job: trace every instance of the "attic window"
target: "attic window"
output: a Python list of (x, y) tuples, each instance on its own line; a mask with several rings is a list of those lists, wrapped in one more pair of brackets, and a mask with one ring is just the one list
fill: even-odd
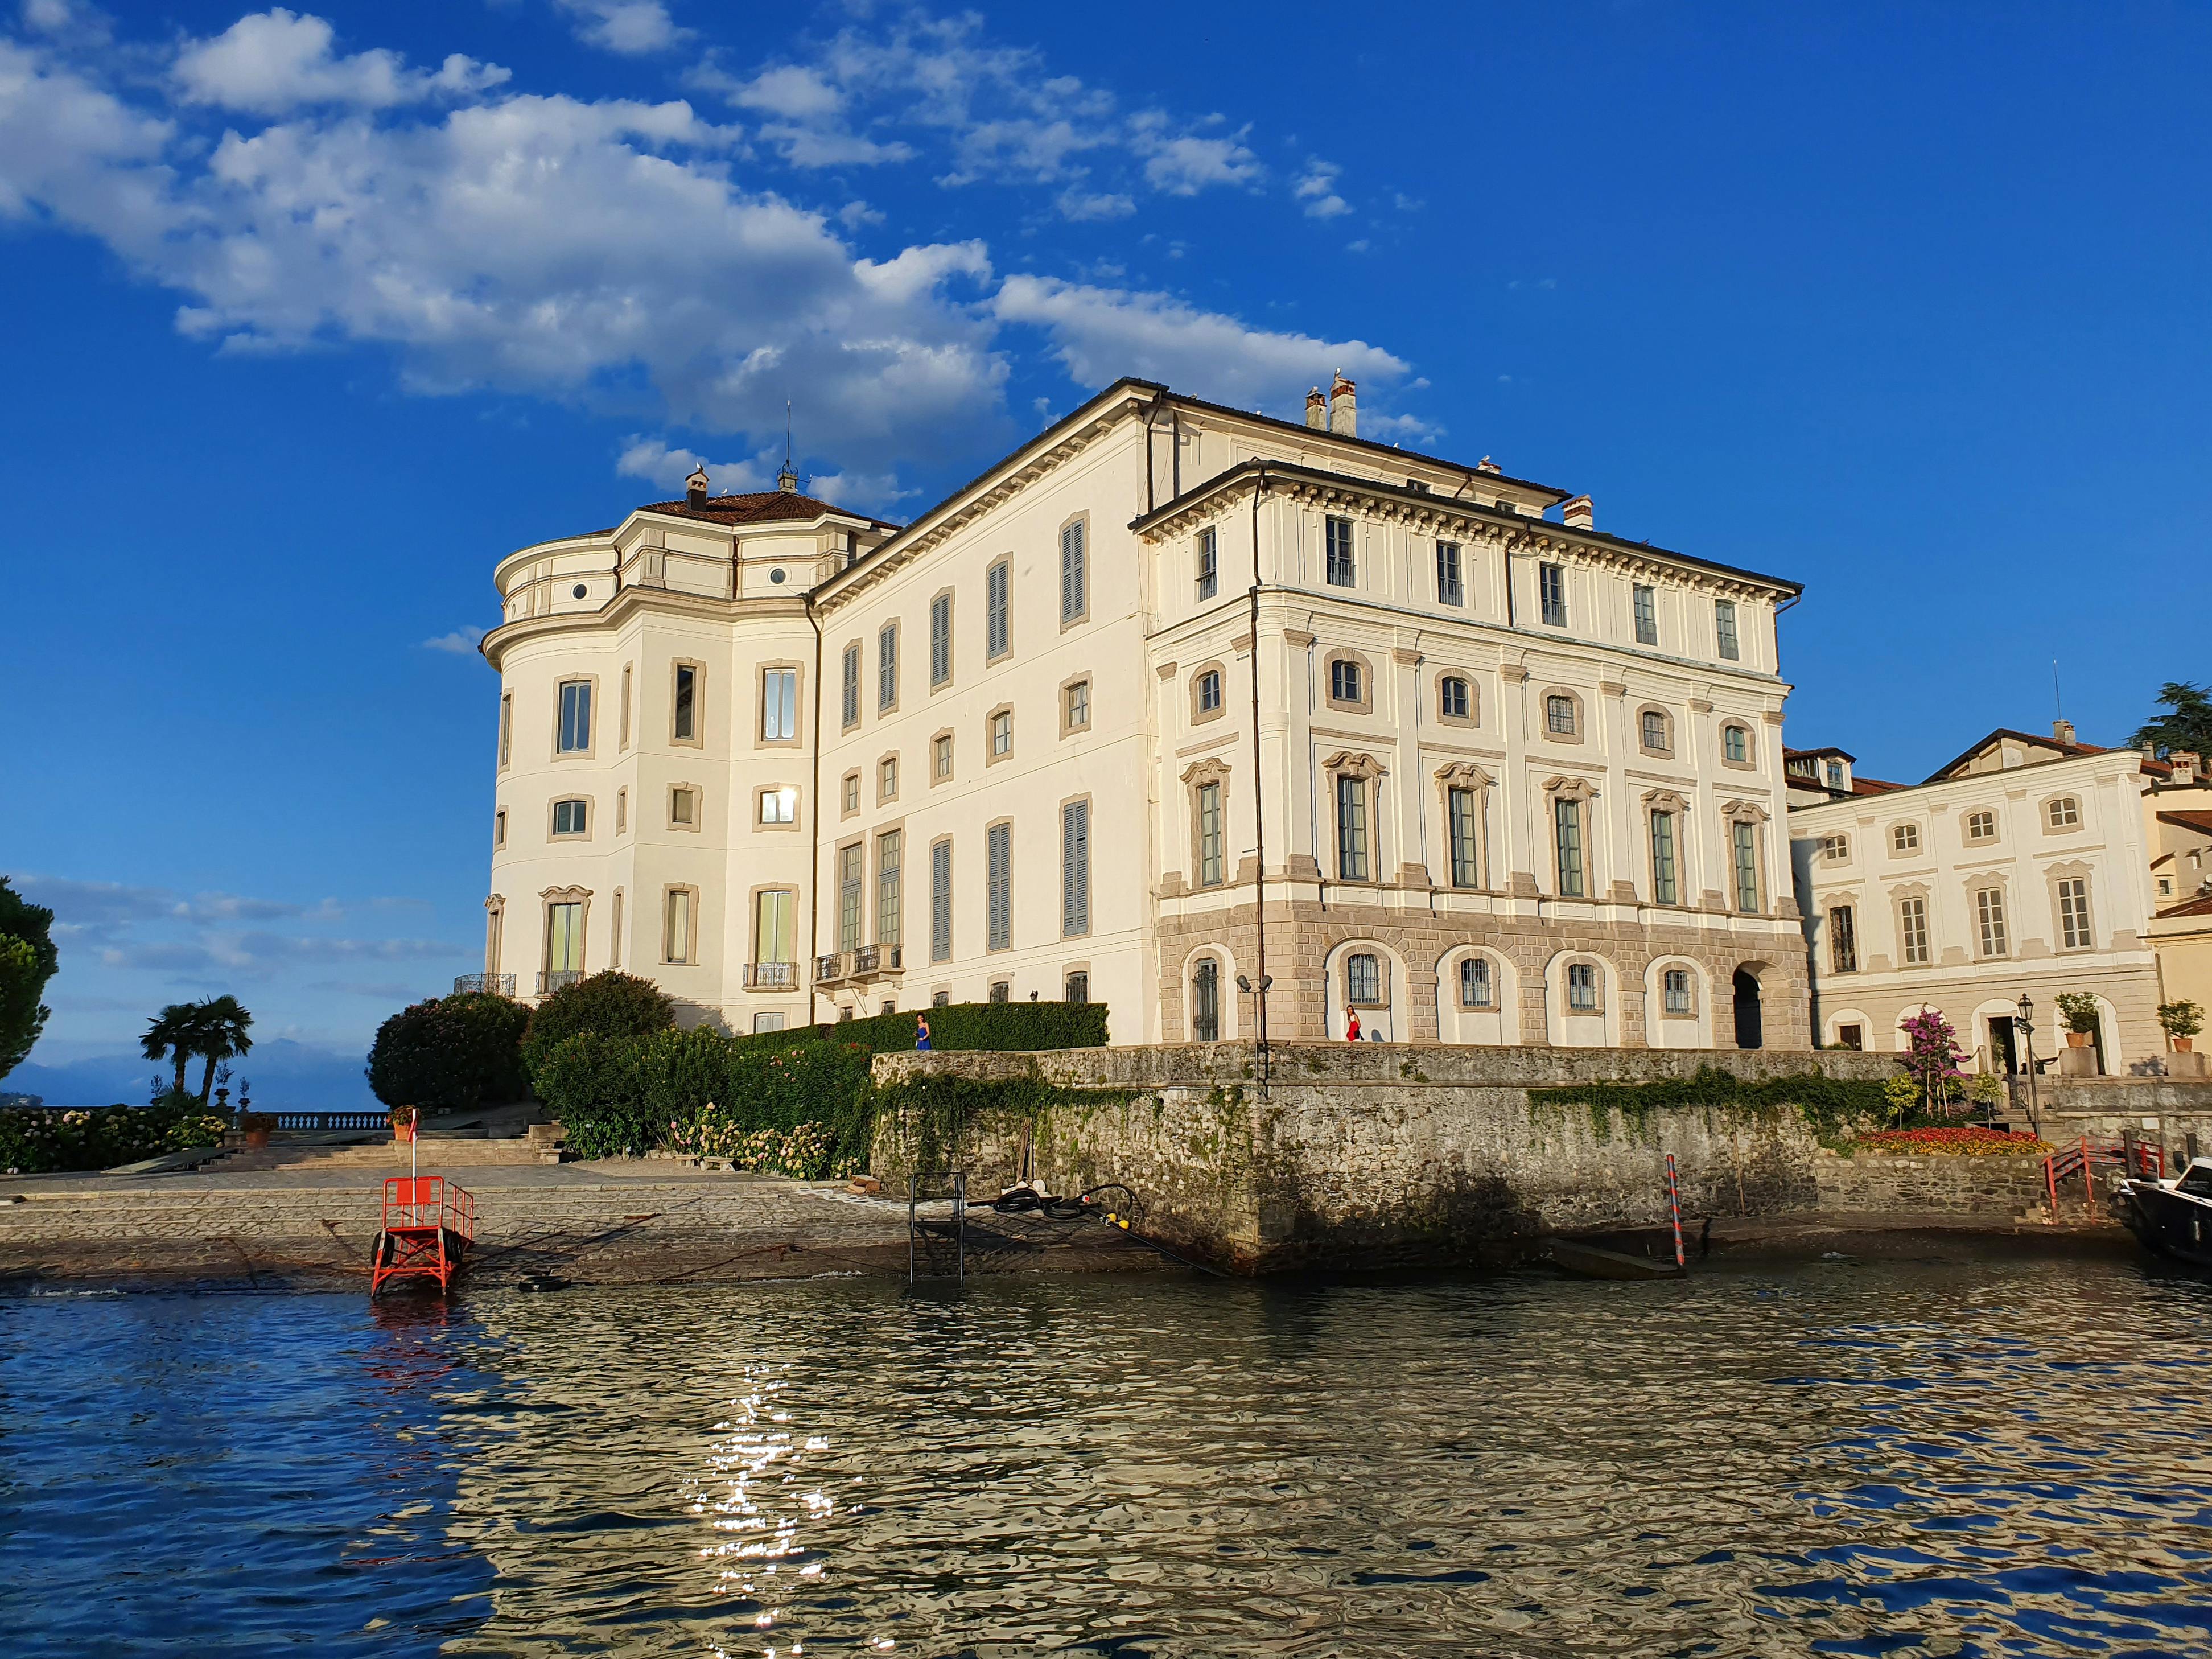
[(1407, 488), (1411, 490), (1421, 493), (1429, 493), (1431, 487), (1427, 482), (1416, 478), (1409, 478), (1407, 483)]

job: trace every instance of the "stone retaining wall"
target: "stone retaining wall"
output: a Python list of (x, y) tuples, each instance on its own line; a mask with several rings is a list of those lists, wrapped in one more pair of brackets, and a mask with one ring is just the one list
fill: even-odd
[(2192, 1138), (2198, 1154), (2212, 1156), (2212, 1082), (2152, 1078), (2112, 1078), (2046, 1080), (2042, 1084), (2040, 1123), (2044, 1138), (2056, 1144), (2081, 1138), (2115, 1141), (2124, 1133), (2165, 1148), (2170, 1163), (2178, 1164), (2188, 1158)]
[[(1035, 1115), (975, 1124), (958, 1152), (939, 1158), (969, 1170), (972, 1193), (1012, 1182), (1025, 1167), (1055, 1192), (1126, 1182), (1147, 1231), (1246, 1269), (1461, 1260), (1547, 1231), (1655, 1223), (1666, 1216), (1664, 1155), (1675, 1154), (1685, 1212), (1696, 1215), (1759, 1214), (1812, 1208), (1819, 1200), (1812, 1132), (1795, 1110), (1678, 1108), (1640, 1115), (1550, 1101), (1528, 1091), (1574, 1084), (1687, 1079), (1709, 1066), (1750, 1080), (1820, 1073), (1831, 1078), (1881, 1080), (1896, 1068), (1889, 1056), (1840, 1052), (1599, 1050), (1382, 1044), (1274, 1045), (1265, 1079), (1256, 1044), (1221, 1043), (1012, 1054), (882, 1054), (873, 1063), (879, 1081), (947, 1075), (981, 1082), (1045, 1085), (1085, 1096)], [(921, 1125), (888, 1117), (879, 1125), (874, 1169), (902, 1180), (921, 1141)]]
[(1855, 1213), (1915, 1211), (2019, 1214), (2048, 1202), (2041, 1156), (1967, 1156), (1859, 1152), (1847, 1157), (1823, 1149), (1815, 1155), (1814, 1167), (1820, 1209)]

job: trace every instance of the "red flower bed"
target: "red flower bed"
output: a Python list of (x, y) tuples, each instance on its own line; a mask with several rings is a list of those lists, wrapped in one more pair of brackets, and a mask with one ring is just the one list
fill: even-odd
[(2054, 1149), (2030, 1133), (2012, 1131), (1999, 1131), (1980, 1126), (1945, 1126), (1876, 1132), (1858, 1137), (1856, 1148), (1869, 1151), (1966, 1156), (2048, 1154)]

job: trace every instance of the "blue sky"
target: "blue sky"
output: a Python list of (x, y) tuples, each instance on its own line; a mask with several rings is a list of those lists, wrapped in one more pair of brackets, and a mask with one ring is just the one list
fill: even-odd
[(464, 0), (268, 11), (29, 0), (0, 30), (0, 448), (9, 670), (0, 711), (0, 866), (63, 915), (53, 1022), (25, 1075), (125, 1053), (160, 1002), (228, 989), (340, 1088), (382, 1016), (476, 965), (487, 863), (494, 682), (469, 641), (494, 616), (491, 563), (515, 545), (613, 522), (705, 459), (720, 489), (765, 483), (793, 400), (800, 469), (816, 492), (898, 518), (1122, 372), (1287, 415), (1335, 367), (1360, 380), (1364, 430), (1593, 495), (1601, 528), (1806, 582), (1784, 629), (1793, 743), (1842, 743), (1872, 775), (1917, 779), (1990, 726), (2047, 723), (2053, 658), (2085, 738), (2123, 740), (2163, 679), (2212, 678), (2195, 639), (2206, 602), (2209, 137), (2203, 88), (2212, 15), (2188, 5), (1345, 7), (726, 8), (672, 0)]

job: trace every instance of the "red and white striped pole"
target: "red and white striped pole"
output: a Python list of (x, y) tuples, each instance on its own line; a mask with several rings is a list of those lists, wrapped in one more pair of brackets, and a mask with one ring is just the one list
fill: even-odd
[(1666, 1155), (1667, 1184), (1677, 1268), (1686, 1268), (1686, 1261), (1682, 1233), (1675, 1159), (1671, 1152)]

